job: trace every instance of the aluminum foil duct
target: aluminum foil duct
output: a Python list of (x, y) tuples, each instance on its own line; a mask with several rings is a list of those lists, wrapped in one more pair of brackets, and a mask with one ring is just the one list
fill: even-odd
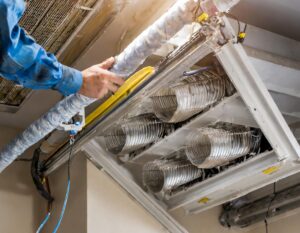
[(104, 137), (107, 150), (115, 154), (126, 154), (134, 151), (144, 147), (147, 145), (157, 141), (162, 138), (164, 134), (167, 130), (172, 128), (172, 126), (164, 123), (152, 116), (140, 116), (132, 118), (126, 120), (120, 124), (116, 125), (113, 129), (110, 129)]
[(194, 166), (189, 162), (185, 160), (172, 161), (168, 160), (156, 160), (145, 164), (143, 168), (143, 181), (144, 185), (148, 187), (152, 192), (157, 193), (161, 191), (169, 191), (194, 180), (202, 176), (202, 170)]
[[(128, 46), (118, 57), (115, 65), (112, 70), (114, 72), (123, 76), (127, 76), (135, 71), (142, 62), (165, 42), (169, 38), (175, 35), (184, 25), (192, 22), (195, 16), (199, 15), (201, 13), (198, 0), (187, 0), (183, 1), (179, 1), (158, 20), (154, 23)], [(63, 100), (59, 103), (41, 118), (32, 124), (22, 133), (0, 152), (0, 172), (11, 163), (28, 148), (40, 140), (47, 135), (57, 127), (64, 121), (68, 120), (83, 108), (91, 104), (94, 100), (75, 94)], [(236, 0), (230, 0), (230, 4), (228, 5), (228, 9), (231, 7)], [(198, 10), (200, 12), (194, 12)]]
[(181, 81), (172, 87), (165, 88), (161, 89), (157, 92), (151, 97), (153, 105), (154, 112), (157, 117), (161, 120), (165, 122), (172, 122), (174, 123), (183, 121), (188, 119), (194, 115), (200, 112), (207, 107), (215, 103), (220, 100), (225, 96), (226, 90), (226, 80), (218, 75), (212, 71), (207, 71), (200, 74), (193, 76), (187, 78)]
[(235, 127), (231, 129), (211, 128), (208, 127), (199, 129), (198, 132), (194, 132), (189, 135), (187, 139), (188, 142), (185, 150), (187, 157), (191, 163), (200, 168), (211, 168), (223, 165), (239, 157), (244, 156), (255, 151), (259, 147), (261, 139), (261, 133), (257, 131), (253, 131), (246, 127), (239, 126), (241, 127)]

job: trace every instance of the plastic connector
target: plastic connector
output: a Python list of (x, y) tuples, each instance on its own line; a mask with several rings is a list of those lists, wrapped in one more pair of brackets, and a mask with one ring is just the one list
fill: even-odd
[(204, 12), (197, 18), (197, 22), (201, 23), (207, 21), (209, 19), (209, 15), (206, 13)]
[(241, 32), (240, 34), (239, 32), (238, 39), (238, 43), (243, 43), (247, 35), (245, 32)]

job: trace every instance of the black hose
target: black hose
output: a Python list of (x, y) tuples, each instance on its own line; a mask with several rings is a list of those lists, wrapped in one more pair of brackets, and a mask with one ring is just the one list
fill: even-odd
[(32, 157), (31, 171), (31, 175), (36, 188), (42, 197), (46, 199), (49, 203), (51, 203), (55, 200), (54, 199), (44, 186), (43, 181), (45, 178), (42, 173), (41, 170), (40, 162), (39, 160), (41, 152), (40, 149), (36, 149), (34, 152), (33, 159)]

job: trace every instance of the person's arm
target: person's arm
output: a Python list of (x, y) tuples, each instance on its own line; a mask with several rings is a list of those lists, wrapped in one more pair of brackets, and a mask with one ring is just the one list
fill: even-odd
[(69, 67), (65, 66), (58, 62), (55, 56), (51, 54), (49, 54), (29, 36), (26, 33), (23, 29), (19, 27), (18, 22), (23, 13), (25, 8), (25, 4), (23, 0), (0, 0), (0, 74), (5, 78), (13, 81), (25, 87), (33, 89), (56, 89), (64, 95), (68, 95), (79, 91), (82, 85), (83, 78), (81, 72)]

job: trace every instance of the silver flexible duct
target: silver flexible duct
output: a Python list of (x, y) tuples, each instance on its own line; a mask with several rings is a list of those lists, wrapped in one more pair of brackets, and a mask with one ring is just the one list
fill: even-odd
[(157, 193), (161, 191), (168, 191), (173, 189), (177, 187), (190, 182), (202, 176), (202, 170), (194, 166), (189, 162), (184, 160), (180, 161), (156, 160), (145, 164), (143, 168), (143, 181), (144, 185), (148, 187), (152, 192)]
[(151, 97), (153, 105), (154, 112), (157, 117), (161, 120), (165, 122), (172, 122), (174, 123), (183, 121), (188, 119), (194, 115), (200, 112), (207, 107), (215, 103), (220, 100), (225, 96), (226, 88), (226, 80), (218, 75), (212, 71), (207, 71), (200, 74), (189, 77), (183, 80), (171, 87), (161, 89), (157, 92)]
[[(143, 61), (169, 39), (175, 35), (184, 25), (192, 22), (196, 16), (200, 15), (201, 11), (198, 0), (187, 0), (183, 1), (179, 1), (158, 20), (154, 23), (131, 43), (118, 57), (112, 71), (122, 76), (126, 76), (132, 73), (141, 65)], [(51, 110), (38, 120), (32, 124), (22, 133), (0, 152), (0, 173), (28, 148), (36, 143), (46, 136), (60, 125), (63, 121), (67, 121), (82, 109), (96, 100), (87, 98), (78, 94), (74, 94), (66, 98), (52, 108)], [(223, 3), (219, 0), (207, 0), (211, 3), (209, 7), (214, 7), (213, 12), (217, 11), (219, 5), (223, 8)], [(225, 0), (229, 10), (238, 0)], [(214, 3), (218, 4), (215, 7)]]
[(172, 126), (167, 124), (163, 123), (156, 118), (152, 116), (140, 116), (132, 118), (126, 120), (120, 124), (116, 125), (113, 129), (110, 129), (104, 137), (107, 150), (115, 154), (126, 154), (134, 151), (152, 143), (157, 141), (163, 137), (164, 133), (169, 129), (171, 130)]
[(261, 139), (261, 134), (253, 131), (246, 127), (241, 127), (230, 129), (202, 128), (197, 131), (199, 132), (194, 132), (188, 135), (188, 143), (185, 150), (187, 157), (191, 163), (200, 168), (211, 168), (223, 165), (237, 158), (248, 154), (254, 151), (259, 147)]

